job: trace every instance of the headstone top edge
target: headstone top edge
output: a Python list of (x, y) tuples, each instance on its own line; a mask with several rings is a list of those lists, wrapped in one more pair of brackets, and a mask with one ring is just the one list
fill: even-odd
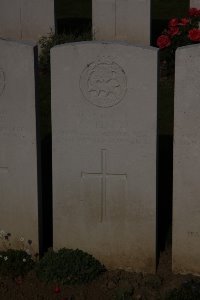
[(196, 47), (196, 49), (200, 48), (200, 44), (191, 44), (193, 45), (188, 45), (177, 48), (176, 53), (176, 54), (183, 51), (190, 49), (195, 49)]
[(142, 50), (146, 50), (151, 51), (158, 53), (159, 51), (158, 47), (140, 45), (138, 44), (134, 44), (122, 41), (121, 42), (119, 41), (81, 41), (83, 42), (78, 42), (66, 43), (59, 45), (57, 45), (51, 48), (51, 52), (52, 52), (61, 48), (66, 47), (71, 47), (87, 45), (106, 45), (110, 46), (114, 45), (119, 46), (126, 46), (136, 48), (136, 49), (139, 48)]
[(4, 42), (16, 44), (23, 46), (37, 47), (37, 43), (36, 43), (33, 41), (26, 40), (28, 41), (22, 40), (18, 40), (7, 38), (0, 37), (0, 42)]

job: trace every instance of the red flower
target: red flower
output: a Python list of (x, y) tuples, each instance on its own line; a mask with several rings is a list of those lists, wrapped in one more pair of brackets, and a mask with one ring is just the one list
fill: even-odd
[(191, 41), (196, 42), (200, 42), (200, 29), (198, 29), (194, 28), (194, 29), (189, 30), (188, 37)]
[(22, 278), (23, 277), (19, 276), (14, 279), (16, 283), (16, 284), (21, 285), (23, 281), (22, 282)]
[(200, 15), (200, 10), (199, 10), (196, 8), (190, 8), (189, 11), (189, 16), (192, 17), (196, 17)]
[(189, 23), (189, 19), (187, 18), (182, 18), (180, 21), (179, 25), (183, 25), (184, 26), (188, 24)]
[(161, 49), (165, 48), (171, 45), (171, 39), (166, 35), (162, 35), (158, 37), (157, 42), (157, 46)]
[(178, 25), (178, 19), (177, 18), (173, 18), (169, 21), (168, 25), (169, 27), (173, 27)]
[(168, 34), (172, 37), (176, 35), (180, 35), (180, 31), (178, 27), (170, 27), (168, 31)]
[(60, 287), (56, 286), (54, 289), (54, 293), (57, 294), (59, 294), (61, 291)]

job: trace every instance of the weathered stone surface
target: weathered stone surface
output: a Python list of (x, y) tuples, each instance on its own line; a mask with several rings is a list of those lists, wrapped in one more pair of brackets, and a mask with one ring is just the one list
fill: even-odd
[(110, 0), (93, 0), (93, 36), (95, 40), (118, 40), (145, 45), (149, 45), (150, 43), (151, 4), (151, 0)]
[(193, 7), (200, 8), (200, 0), (190, 0), (190, 7)]
[(156, 248), (156, 137), (157, 103), (157, 49), (137, 47), (128, 44), (88, 42), (82, 43), (66, 44), (52, 48), (52, 114), (53, 148), (53, 201), (54, 249), (64, 247), (73, 248), (79, 248), (92, 254), (99, 259), (109, 268), (119, 268), (150, 272), (155, 272)]
[(200, 258), (199, 254), (200, 244), (200, 203), (199, 199), (200, 189), (199, 179), (200, 169), (200, 118), (200, 88), (200, 44), (179, 49), (176, 54), (176, 72), (175, 95), (174, 138), (174, 157), (173, 212), (173, 271), (177, 273), (187, 273), (200, 274)]
[(9, 0), (0, 0), (0, 37), (8, 38), (12, 38), (20, 40), (31, 40), (38, 41), (40, 36), (48, 34), (51, 30), (51, 28), (53, 32), (55, 30), (54, 17), (54, 0), (17, 0), (13, 1)]
[[(33, 248), (38, 251), (38, 192), (37, 169), (36, 132), (35, 89), (35, 69), (36, 49), (34, 45), (4, 40), (0, 39), (0, 229), (12, 234), (12, 247), (19, 246), (20, 242), (16, 243), (16, 239), (23, 236), (26, 242), (29, 239), (33, 241)], [(1, 238), (0, 240), (0, 247), (2, 247)]]

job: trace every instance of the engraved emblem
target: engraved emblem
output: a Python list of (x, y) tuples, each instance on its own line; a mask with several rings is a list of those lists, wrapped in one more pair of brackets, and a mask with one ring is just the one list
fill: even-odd
[(4, 90), (5, 86), (5, 75), (2, 69), (0, 67), (0, 96), (1, 96)]
[(83, 71), (80, 77), (80, 88), (85, 99), (89, 101), (92, 104), (96, 106), (105, 108), (114, 106), (121, 102), (125, 95), (126, 91), (127, 84), (126, 75), (123, 69), (116, 63), (108, 59), (102, 58), (95, 62), (90, 63)]

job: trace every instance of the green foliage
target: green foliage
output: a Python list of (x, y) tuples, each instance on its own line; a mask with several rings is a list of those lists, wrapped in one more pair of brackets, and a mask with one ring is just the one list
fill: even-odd
[(81, 35), (68, 34), (62, 33), (64, 34), (54, 34), (52, 31), (48, 36), (44, 36), (40, 38), (39, 43), (41, 49), (40, 60), (40, 71), (43, 72), (50, 72), (50, 49), (55, 46), (58, 45), (63, 44), (68, 42), (69, 43), (81, 41), (87, 41), (92, 39), (91, 33), (87, 32)]
[(198, 281), (190, 280), (190, 281), (183, 283), (180, 288), (173, 289), (166, 297), (165, 300), (199, 300), (200, 298), (200, 282)]
[(133, 292), (133, 288), (118, 288), (115, 293), (115, 299), (118, 300), (130, 300), (134, 298), (132, 298)]
[(94, 279), (103, 272), (105, 271), (105, 267), (98, 261), (92, 256), (82, 251), (77, 249), (75, 250), (62, 248), (57, 252), (52, 251), (54, 250), (49, 250), (39, 262), (37, 265), (36, 272), (38, 278), (47, 282), (59, 282), (65, 284), (79, 284), (83, 283), (88, 282)]
[(26, 274), (32, 269), (33, 269), (35, 263), (30, 255), (28, 255), (25, 251), (21, 250), (14, 250), (10, 249), (6, 251), (0, 251), (0, 274), (4, 276), (11, 276), (13, 277), (22, 276)]

